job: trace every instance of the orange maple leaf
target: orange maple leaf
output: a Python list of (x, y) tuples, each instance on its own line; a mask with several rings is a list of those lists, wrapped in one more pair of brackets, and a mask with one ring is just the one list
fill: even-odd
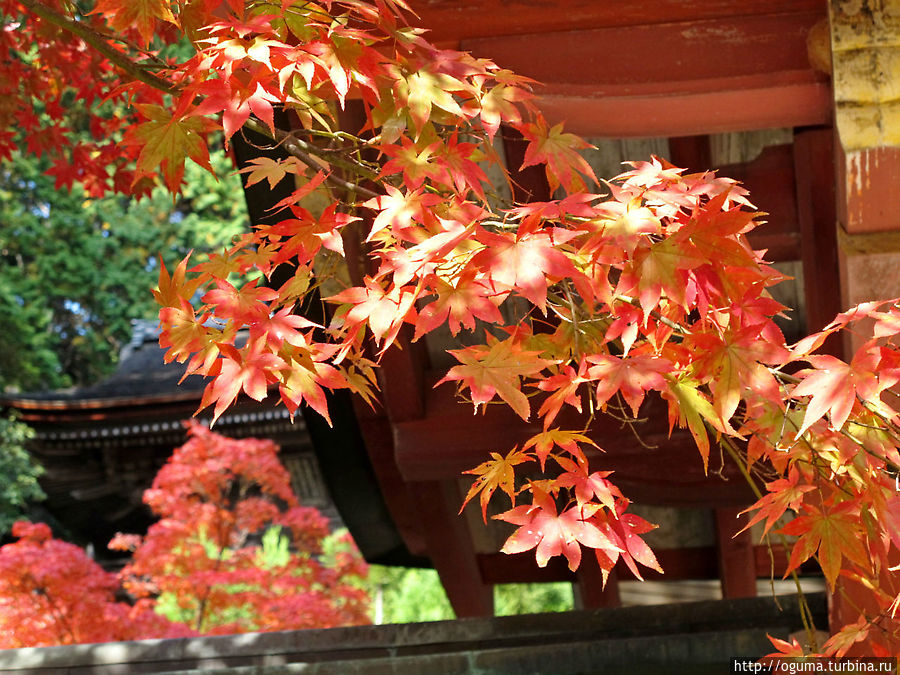
[(520, 377), (535, 375), (555, 362), (539, 358), (540, 352), (524, 350), (515, 335), (505, 340), (501, 341), (489, 336), (487, 345), (474, 346), (461, 349), (448, 351), (460, 361), (461, 365), (454, 366), (435, 386), (439, 385), (446, 381), (461, 380), (463, 388), (469, 388), (473, 404), (477, 407), (488, 402), (498, 395), (524, 420), (529, 419), (530, 409), (527, 397), (522, 392), (520, 386)]
[(150, 104), (140, 104), (136, 106), (147, 120), (130, 130), (127, 137), (129, 142), (137, 144), (141, 147), (136, 166), (135, 182), (145, 176), (149, 176), (161, 169), (168, 189), (174, 193), (179, 190), (184, 172), (184, 161), (189, 158), (213, 174), (208, 148), (203, 135), (211, 126), (211, 122), (201, 117), (177, 117), (161, 106)]
[(830, 588), (834, 590), (837, 577), (841, 569), (841, 562), (844, 557), (863, 568), (869, 568), (869, 557), (864, 544), (863, 527), (859, 514), (859, 505), (851, 499), (836, 505), (827, 506), (821, 510), (807, 504), (809, 515), (802, 515), (789, 522), (780, 530), (785, 534), (799, 537), (792, 549), (785, 576), (815, 554)]
[(515, 503), (514, 466), (534, 460), (529, 454), (514, 448), (504, 457), (495, 452), (490, 452), (491, 458), (473, 469), (462, 472), (479, 476), (473, 483), (460, 509), (460, 513), (474, 496), (480, 492), (480, 501), (483, 519), (486, 523), (486, 509), (491, 497), (496, 489), (500, 489), (509, 496), (514, 506)]
[(153, 37), (157, 20), (162, 20), (177, 26), (178, 22), (171, 10), (169, 0), (98, 0), (93, 13), (102, 14), (112, 29), (121, 32), (135, 27), (142, 38), (144, 47), (148, 46)]

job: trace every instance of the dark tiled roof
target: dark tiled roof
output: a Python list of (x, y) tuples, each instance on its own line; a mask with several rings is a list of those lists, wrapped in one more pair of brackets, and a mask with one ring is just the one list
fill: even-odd
[(165, 351), (158, 344), (159, 331), (155, 321), (135, 319), (132, 339), (122, 351), (117, 369), (111, 376), (93, 385), (59, 390), (22, 393), (1, 397), (12, 404), (16, 401), (72, 401), (130, 399), (152, 399), (171, 396), (184, 397), (192, 395), (199, 396), (207, 382), (203, 377), (192, 375), (179, 384), (184, 374), (185, 365), (174, 362), (166, 364), (164, 358)]

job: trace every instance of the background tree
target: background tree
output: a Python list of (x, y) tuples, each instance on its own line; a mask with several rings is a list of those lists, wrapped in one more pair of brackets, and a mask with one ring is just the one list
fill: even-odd
[(119, 585), (116, 575), (105, 571), (77, 546), (52, 538), (50, 528), (42, 523), (32, 524), (20, 520), (12, 529), (19, 541), (0, 547), (0, 648), (13, 648), (138, 639), (145, 637), (178, 637), (192, 635), (191, 631), (154, 613), (147, 603), (139, 603), (133, 606), (116, 600), (115, 595)]
[(91, 197), (80, 184), (56, 187), (54, 178), (46, 174), (50, 162), (17, 152), (0, 164), (0, 315), (6, 328), (0, 336), (0, 387), (32, 391), (88, 384), (111, 372), (121, 348), (131, 336), (131, 319), (152, 318), (156, 311), (148, 291), (158, 274), (159, 256), (170, 265), (192, 250), (207, 251), (222, 250), (247, 224), (243, 200), (233, 198), (241, 187), (228, 158), (219, 150), (211, 156), (220, 180), (196, 167), (189, 171), (191, 185), (175, 199), (159, 189), (137, 202), (122, 196)]
[(145, 536), (119, 535), (112, 547), (133, 550), (132, 558), (122, 572), (125, 588), (137, 598), (161, 598), (168, 617), (202, 634), (213, 634), (328, 627), (368, 623), (368, 596), (360, 587), (367, 568), (351, 539), (333, 542), (327, 555), (322, 546), (329, 533), (328, 521), (314, 508), (299, 505), (290, 485), (289, 474), (279, 462), (275, 443), (254, 439), (232, 440), (214, 433), (196, 423), (189, 428), (190, 439), (174, 452), (143, 497), (159, 520), (152, 525)]
[[(646, 395), (666, 400), (670, 423), (690, 430), (705, 468), (714, 442), (736, 461), (759, 496), (754, 516), (768, 532), (787, 510), (798, 515), (782, 532), (792, 536), (789, 570), (816, 556), (833, 591), (840, 575), (872, 588), (874, 604), (823, 646), (840, 655), (861, 639), (886, 653), (896, 636), (900, 586), (891, 560), (900, 546), (896, 483), (900, 468), (900, 426), (890, 390), (900, 379), (896, 339), (900, 306), (894, 301), (868, 304), (841, 315), (822, 332), (789, 346), (771, 318), (782, 310), (766, 290), (782, 279), (745, 240), (758, 215), (739, 186), (710, 172), (689, 175), (661, 160), (637, 162), (602, 194), (590, 167), (578, 153), (587, 143), (544, 120), (531, 103), (531, 83), (480, 58), (434, 47), (406, 23), (403, 0), (308, 2), (151, 3), (138, 15), (130, 3), (105, 0), (87, 17), (50, 2), (1, 0), (4, 17), (31, 13), (15, 30), (3, 30), (5, 115), (23, 123), (31, 149), (55, 151), (54, 174), (79, 178), (92, 192), (112, 188), (141, 193), (153, 178), (181, 190), (186, 159), (208, 167), (207, 133), (221, 129), (227, 141), (246, 128), (263, 134), (290, 154), (288, 161), (260, 160), (249, 182), (296, 176), (300, 187), (280, 204), (284, 219), (261, 226), (225, 252), (188, 269), (188, 260), (161, 272), (157, 292), (167, 358), (211, 379), (202, 402), (218, 417), (242, 392), (258, 400), (274, 392), (292, 413), (303, 403), (328, 416), (323, 388), (347, 388), (371, 399), (377, 356), (407, 336), (422, 340), (439, 328), (470, 332), (466, 346), (449, 351), (458, 363), (444, 377), (478, 408), (498, 399), (526, 420), (536, 411), (544, 430), (504, 456), (496, 453), (478, 468), (467, 501), (478, 496), (483, 512), (499, 490), (512, 508), (498, 517), (519, 527), (503, 548), (508, 554), (534, 550), (539, 565), (560, 554), (574, 571), (586, 550), (608, 573), (620, 558), (639, 576), (640, 566), (660, 567), (640, 536), (652, 526), (628, 511), (629, 499), (617, 489), (588, 433), (593, 417), (606, 411), (640, 429), (639, 412)], [(542, 166), (555, 198), (543, 203), (513, 204), (479, 164), (499, 161), (492, 143), (501, 126), (525, 138), (524, 166)], [(849, 364), (816, 352), (828, 335), (849, 327), (868, 337)], [(87, 144), (67, 136), (68, 112), (60, 101), (74, 94), (103, 133)], [(293, 310), (314, 291), (329, 302), (328, 325), (316, 326)], [(183, 61), (155, 49), (181, 33), (192, 39), (198, 53)], [(330, 190), (331, 205), (315, 216), (300, 201), (319, 186)], [(342, 130), (337, 113), (352, 96), (364, 122)], [(325, 251), (345, 258), (343, 273), (327, 275), (320, 264)], [(294, 128), (275, 126), (275, 103), (294, 114)], [(522, 464), (540, 467), (542, 478), (516, 476)]]
[[(17, 541), (0, 548), (0, 648), (8, 648), (335, 626), (367, 623), (369, 599), (363, 588), (367, 567), (348, 535), (329, 536), (328, 523), (315, 508), (299, 506), (273, 443), (253, 439), (231, 440), (194, 424), (189, 442), (177, 449), (146, 492), (145, 500), (161, 518), (144, 537), (119, 534), (111, 545), (134, 552), (131, 560), (119, 574), (106, 572), (79, 547), (53, 538), (49, 526), (18, 521), (12, 529)], [(130, 593), (130, 604), (116, 598)]]
[(44, 499), (45, 495), (37, 481), (43, 470), (34, 463), (25, 448), (26, 441), (34, 434), (28, 426), (20, 422), (12, 415), (0, 416), (0, 537), (10, 533), (14, 522), (25, 516), (30, 504)]
[[(374, 621), (381, 623), (398, 623), (449, 620), (456, 618), (436, 571), (431, 569), (388, 567), (372, 565), (366, 583), (373, 604), (372, 615)], [(567, 611), (573, 609), (574, 603), (572, 584), (564, 582), (526, 584), (500, 584), (494, 586), (495, 615), (499, 616), (534, 613)]]

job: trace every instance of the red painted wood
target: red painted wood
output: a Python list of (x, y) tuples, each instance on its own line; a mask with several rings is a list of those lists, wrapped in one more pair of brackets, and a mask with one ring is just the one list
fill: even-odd
[(711, 142), (709, 135), (695, 135), (693, 136), (682, 136), (669, 138), (669, 154), (667, 159), (677, 167), (684, 168), (686, 174), (716, 169), (712, 164)]
[(718, 175), (730, 177), (738, 181), (750, 191), (750, 200), (766, 215), (759, 219), (764, 223), (748, 235), (751, 244), (756, 250), (769, 249), (765, 259), (776, 262), (801, 259), (800, 232), (795, 184), (793, 148), (790, 144), (766, 147), (760, 155), (749, 163), (723, 166), (718, 170)]
[[(840, 269), (838, 257), (836, 197), (835, 190), (834, 133), (832, 128), (798, 129), (795, 134), (794, 158), (806, 306), (806, 323), (808, 332), (818, 331), (826, 325), (841, 311)], [(840, 357), (842, 350), (842, 341), (834, 336), (824, 345), (830, 353)]]
[[(533, 553), (510, 555), (500, 553), (478, 554), (478, 563), (484, 583), (537, 583), (559, 581), (577, 582), (576, 575), (568, 569), (565, 559), (561, 557), (552, 558), (544, 569), (536, 566)], [(641, 572), (645, 579), (655, 581), (670, 581), (696, 579), (720, 579), (720, 572), (716, 548), (709, 546), (678, 549), (663, 548), (653, 550), (665, 574), (641, 567)], [(753, 545), (752, 550), (752, 568), (757, 579), (781, 578), (786, 571), (788, 558), (781, 548), (773, 548), (771, 561), (769, 548), (764, 545)], [(619, 563), (614, 571), (620, 582), (635, 579), (624, 563)], [(808, 564), (801, 567), (801, 574), (821, 574), (814, 564)]]
[(424, 341), (415, 343), (411, 341), (411, 330), (404, 329), (394, 345), (381, 356), (381, 367), (378, 372), (380, 387), (380, 397), (384, 404), (385, 411), (392, 422), (403, 421), (421, 418), (424, 414), (424, 372), (427, 357)]
[[(616, 483), (628, 497), (639, 503), (679, 506), (698, 505), (746, 505), (754, 501), (737, 468), (727, 463), (722, 476), (705, 476), (699, 454), (690, 435), (678, 429), (669, 438), (667, 404), (657, 397), (648, 397), (640, 414), (648, 420), (639, 427), (640, 442), (616, 420), (601, 416), (587, 432), (605, 452), (588, 452), (596, 469), (614, 470)], [(407, 481), (451, 479), (485, 461), (491, 451), (504, 453), (541, 430), (535, 422), (524, 422), (504, 406), (489, 406), (484, 414), (473, 415), (471, 404), (456, 400), (453, 386), (443, 385), (426, 393), (426, 418), (394, 425), (395, 458), (401, 474)], [(713, 447), (710, 459), (710, 472), (715, 473), (720, 467), (720, 453)], [(561, 427), (566, 428), (566, 414), (559, 417)], [(578, 421), (570, 420), (569, 428), (578, 428)]]
[(365, 444), (382, 496), (399, 533), (410, 552), (415, 555), (428, 555), (427, 547), (422, 524), (418, 517), (416, 505), (409, 486), (402, 477), (394, 460), (394, 446), (392, 429), (389, 422), (383, 414), (372, 411), (363, 401), (356, 399), (353, 404)]
[(415, 500), (416, 514), (422, 525), (428, 552), (457, 617), (493, 616), (493, 588), (483, 581), (470, 535), (465, 520), (457, 514), (459, 497), (454, 481), (412, 483), (410, 487)]
[(748, 514), (740, 515), (741, 508), (719, 508), (714, 511), (715, 520), (717, 557), (723, 598), (753, 597), (757, 595), (756, 588), (757, 568), (753, 542), (749, 531), (738, 532), (748, 521)]
[(547, 201), (552, 197), (544, 169), (540, 166), (530, 166), (520, 170), (524, 161), (525, 153), (528, 145), (521, 133), (514, 129), (503, 126), (501, 132), (506, 164), (512, 180), (512, 192), (513, 200), (517, 203), (526, 203), (536, 201)]
[(621, 605), (617, 571), (613, 570), (609, 575), (605, 586), (603, 582), (602, 573), (596, 558), (589, 550), (585, 550), (581, 563), (576, 573), (576, 581), (574, 585), (575, 609), (588, 609), (604, 607), (613, 607)]
[(717, 80), (795, 71), (812, 71), (807, 54), (806, 37), (813, 25), (823, 18), (819, 11), (800, 14), (776, 14), (607, 28), (583, 29), (560, 32), (542, 32), (526, 35), (471, 39), (463, 42), (462, 47), (475, 55), (492, 59), (500, 66), (549, 85), (570, 84), (604, 87), (656, 83), (670, 87), (679, 82)]
[(880, 147), (847, 153), (841, 147), (837, 163), (838, 179), (838, 194), (837, 199), (839, 220), (847, 232), (852, 234), (898, 230), (900, 226), (897, 215), (900, 210), (900, 192), (895, 188), (900, 182), (900, 147)]
[(430, 29), (429, 38), (452, 46), (462, 39), (478, 37), (559, 31), (578, 28), (620, 27), (634, 25), (788, 12), (816, 12), (823, 18), (827, 18), (827, 6), (824, 0), (793, 0), (787, 3), (782, 0), (642, 0), (638, 2), (600, 2), (596, 0), (544, 0), (538, 3), (531, 0), (411, 0), (410, 4), (419, 17), (415, 24)]
[(832, 111), (831, 88), (819, 75), (808, 72), (774, 73), (771, 77), (755, 76), (729, 82), (711, 81), (687, 84), (679, 90), (657, 84), (613, 89), (609, 87), (577, 93), (561, 91), (561, 87), (543, 87), (537, 103), (550, 123), (565, 122), (568, 131), (589, 137), (610, 137), (615, 138), (660, 136), (667, 137), (758, 129), (830, 124)]

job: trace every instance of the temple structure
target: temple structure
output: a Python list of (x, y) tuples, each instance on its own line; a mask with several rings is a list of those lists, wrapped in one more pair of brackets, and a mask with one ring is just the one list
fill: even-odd
[[(895, 189), (900, 171), (900, 58), (900, 7), (887, 0), (647, 0), (629, 3), (588, 0), (419, 0), (411, 3), (437, 44), (465, 50), (540, 81), (537, 103), (548, 119), (595, 141), (605, 158), (642, 159), (630, 152), (651, 146), (678, 166), (694, 171), (714, 168), (743, 182), (769, 221), (752, 234), (751, 243), (796, 276), (794, 325), (798, 333), (823, 327), (840, 309), (869, 298), (900, 296), (900, 190)], [(457, 516), (466, 485), (459, 473), (482, 462), (489, 452), (508, 448), (537, 431), (499, 408), (477, 417), (445, 387), (436, 388), (439, 349), (408, 341), (383, 356), (380, 405), (375, 411), (339, 396), (331, 400), (334, 430), (308, 417), (305, 428), (274, 408), (241, 403), (221, 421), (224, 433), (269, 435), (282, 443), (302, 493), (304, 475), (319, 470), (345, 522), (370, 559), (411, 563), (427, 561), (437, 569), (459, 616), (490, 615), (492, 583), (572, 579), (585, 607), (617, 602), (615, 582), (601, 590), (599, 569), (585, 564), (575, 577), (557, 560), (540, 570), (530, 555), (508, 556), (496, 553), (505, 531), (483, 525), (475, 509)], [(64, 468), (48, 474), (47, 490), (62, 509), (88, 498), (109, 522), (124, 523), (134, 513), (140, 480), (175, 445), (180, 423), (199, 401), (198, 383), (174, 388), (180, 371), (155, 384), (136, 363), (128, 393), (116, 389), (122, 378), (68, 397), (7, 400), (38, 428), (41, 459)], [(755, 594), (757, 578), (770, 575), (770, 559), (747, 535), (735, 538), (737, 512), (754, 500), (727, 467), (707, 478), (688, 434), (669, 435), (664, 408), (648, 400), (642, 444), (612, 423), (591, 430), (606, 451), (603, 468), (616, 471), (617, 484), (638, 504), (710, 509), (710, 541), (693, 547), (656, 548), (667, 578), (720, 578), (726, 598)], [(516, 200), (546, 199), (550, 192), (540, 171), (518, 171)], [(256, 186), (246, 194), (255, 220), (283, 196)], [(507, 164), (513, 172), (522, 162), (524, 142), (505, 131), (502, 139)], [(343, 122), (355, 132), (353, 107), (349, 105)], [(832, 352), (845, 351), (850, 345), (831, 344)]]

